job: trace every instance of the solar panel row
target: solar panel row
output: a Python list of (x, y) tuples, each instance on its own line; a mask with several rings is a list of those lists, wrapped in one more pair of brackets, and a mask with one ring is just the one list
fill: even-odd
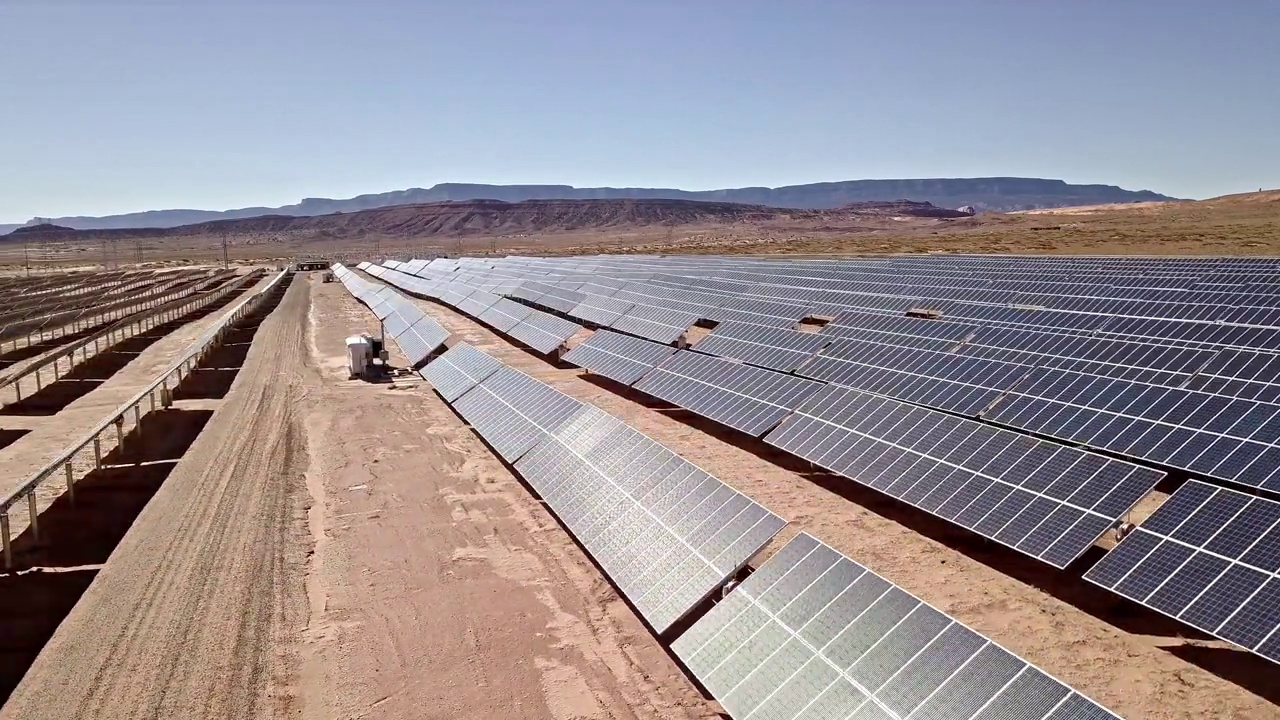
[[(384, 280), (410, 291), (416, 291), (443, 302), (468, 315), (485, 322), (495, 329), (542, 353), (551, 353), (558, 349), (582, 327), (575, 323), (504, 298), (480, 288), (456, 281), (450, 281), (444, 286), (426, 287), (414, 278), (398, 271), (385, 270)], [(538, 283), (522, 283), (513, 296), (540, 299), (545, 295), (564, 295), (565, 291)]]
[[(787, 286), (785, 264), (758, 272), (748, 263), (721, 268), (695, 263), (658, 276), (661, 290), (634, 287), (644, 279), (601, 258), (591, 264), (590, 286), (606, 292), (618, 286), (630, 301), (643, 298), (668, 311), (726, 305), (704, 296), (753, 288), (760, 297), (810, 302), (817, 311), (837, 293), (862, 293), (868, 309), (848, 310), (819, 335), (849, 341), (849, 358), (867, 369), (858, 381), (886, 395), (905, 395), (917, 403), (974, 409), (993, 421), (1248, 485), (1273, 489), (1280, 406), (1270, 404), (1280, 366), (1269, 353), (1222, 347), (1265, 340), (1267, 334), (1231, 326), (1211, 331), (1197, 319), (1208, 315), (1193, 303), (1166, 302), (1160, 311), (1183, 312), (1186, 318), (1147, 318), (982, 304), (992, 282), (1022, 283), (1014, 292), (1059, 291), (1062, 302), (1038, 302), (1041, 307), (1113, 309), (1121, 305), (1094, 301), (1109, 292), (1146, 301), (1202, 286), (1199, 297), (1216, 302), (1258, 282), (1249, 272), (1220, 272), (1193, 279), (1201, 266), (1184, 264), (1188, 277), (1107, 276), (1082, 264), (1072, 268), (1079, 276), (1051, 283), (1030, 258), (1026, 269), (1007, 270), (1003, 281), (969, 278), (986, 260), (960, 260), (954, 272), (933, 268), (931, 278), (918, 273), (911, 306), (931, 307), (930, 294), (963, 298), (947, 306), (948, 315), (972, 320), (966, 323), (891, 316), (872, 307), (880, 300), (866, 300), (895, 283), (863, 267), (865, 278), (812, 283), (807, 276), (846, 271), (798, 269), (794, 286)], [(765, 438), (869, 484), (987, 536), (1055, 565), (1066, 565), (1150, 489), (1161, 474), (959, 418), (955, 419), (861, 392), (869, 401), (841, 399), (829, 418), (806, 417), (803, 409)], [(1280, 620), (1280, 607), (1271, 603), (1272, 579), (1255, 582), (1262, 568), (1237, 562), (1217, 575), (1203, 572), (1222, 558), (1161, 540), (1161, 550), (1136, 544), (1156, 533), (1145, 525), (1103, 562), (1125, 569), (1111, 584), (1139, 601), (1168, 604), (1188, 577), (1227, 615), (1216, 626), (1193, 611), (1180, 619), (1266, 654)], [(757, 343), (772, 331), (733, 320), (711, 334), (721, 346), (699, 343), (699, 353), (713, 351), (764, 367), (784, 364), (791, 330)], [(724, 400), (687, 372), (682, 392), (671, 377), (664, 392), (685, 406)], [(946, 382), (995, 392), (995, 400), (983, 403), (920, 391), (925, 379), (936, 388)], [(536, 267), (548, 286), (557, 284), (560, 261), (511, 260)], [(1007, 384), (991, 368), (1022, 368), (1025, 376)], [(1245, 516), (1254, 528), (1265, 511), (1253, 499)], [(1139, 594), (1152, 577), (1164, 584), (1160, 596)], [(641, 383), (663, 375), (640, 362)], [(1256, 541), (1261, 548), (1276, 546), (1264, 527)], [(741, 425), (745, 420), (717, 407), (714, 411)], [(810, 423), (810, 432), (787, 430), (799, 422)], [(909, 377), (913, 382), (885, 383), (884, 378)], [(627, 359), (625, 350), (610, 358), (620, 365)], [(675, 363), (685, 351), (660, 362)]]
[(633, 385), (636, 389), (680, 406), (733, 428), (758, 436), (772, 428), (810, 395), (823, 386), (819, 383), (685, 350), (675, 353)]
[(612, 416), (587, 405), (516, 463), (516, 468), (539, 493), (658, 633), (664, 631), (717, 589), (784, 526), (782, 519)]
[(446, 342), (450, 333), (431, 318), (426, 316), (413, 302), (393, 291), (389, 286), (370, 284), (340, 264), (333, 265), (335, 275), (354, 296), (369, 306), (382, 321), (385, 333), (395, 341), (412, 366), (418, 366), (438, 351)]
[(627, 385), (633, 384), (677, 351), (670, 346), (658, 344), (642, 339), (605, 330), (599, 330), (564, 356), (565, 361)]
[(791, 453), (1054, 566), (1067, 567), (1153, 488), (1163, 474), (1116, 460), (851, 389), (827, 386), (815, 394), (764, 440)]
[(1020, 658), (803, 532), (786, 545), (672, 644), (672, 649), (733, 718), (760, 720), (969, 720), (1105, 720), (1116, 716)]
[(1203, 483), (1191, 481), (1180, 488), (1142, 524), (1085, 574), (1086, 579), (1118, 594), (1280, 663), (1280, 503)]
[(785, 523), (780, 518), (609, 414), (582, 403), (462, 343), (427, 365), (422, 373), (502, 458), (514, 465), (657, 632), (664, 631), (709, 596), (769, 541)]

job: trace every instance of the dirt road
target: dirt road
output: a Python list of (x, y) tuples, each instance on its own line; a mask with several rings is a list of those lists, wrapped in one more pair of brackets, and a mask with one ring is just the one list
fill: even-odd
[(339, 286), (299, 278), (277, 311), (264, 323), (228, 396), (46, 647), (3, 709), (0, 718), (351, 718), (709, 720), (719, 716), (555, 521), (430, 389), (419, 381), (378, 386), (346, 380), (344, 336), (372, 327), (374, 317)]
[(292, 286), (278, 309), (266, 320), (230, 395), (132, 527), (81, 600), (60, 627), (0, 713), (2, 718), (244, 718), (269, 716), (285, 709), (289, 702), (272, 689), (286, 686), (291, 634), (300, 624), (303, 612), (300, 579), (305, 558), (303, 471), (307, 457), (296, 407), (302, 396), (301, 369), (305, 360), (308, 286), (301, 282)]
[(380, 387), (346, 380), (344, 336), (371, 328), (373, 316), (335, 284), (315, 286), (313, 348), (325, 382), (309, 399), (307, 428), (312, 457), (307, 483), (315, 501), (310, 514), (317, 547), (307, 585), (311, 611), (301, 681), (304, 718), (576, 719), (585, 718), (677, 720), (719, 717), (549, 514), (426, 385), (415, 379)]

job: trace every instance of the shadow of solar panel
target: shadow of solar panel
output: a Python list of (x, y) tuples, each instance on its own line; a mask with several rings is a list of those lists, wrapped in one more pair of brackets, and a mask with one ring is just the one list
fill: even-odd
[(599, 295), (586, 295), (583, 301), (566, 312), (570, 316), (588, 323), (606, 328), (634, 306), (632, 302)]
[(666, 344), (673, 343), (680, 339), (699, 319), (698, 315), (646, 305), (637, 304), (609, 325), (611, 329)]
[(814, 395), (764, 440), (770, 444), (1051, 565), (1064, 569), (1154, 488), (1163, 473), (852, 389), (827, 386)]
[(776, 534), (785, 523), (772, 513), (629, 426), (595, 408), (586, 405), (516, 463), (516, 467), (655, 630), (662, 633), (722, 585)]
[(1157, 511), (1085, 574), (1085, 579), (1127, 598), (1280, 663), (1280, 537), (1280, 503), (1191, 480), (1177, 490)]
[(841, 339), (835, 341), (797, 371), (799, 375), (872, 392), (966, 415), (976, 415), (991, 404), (1029, 372), (1030, 368), (1020, 365), (933, 351)]
[(733, 718), (865, 718), (943, 720), (1030, 718), (1119, 718), (994, 643), (807, 534), (799, 534), (672, 643), (672, 649)]
[(1234, 482), (1280, 492), (1280, 445), (1280, 405), (1052, 369), (1035, 369), (983, 416), (999, 423)]
[(423, 368), (420, 373), (440, 394), (445, 400), (451, 403), (467, 391), (487, 378), (503, 366), (499, 361), (467, 344), (459, 343)]
[(534, 312), (533, 308), (505, 298), (500, 299), (482, 312), (477, 318), (502, 333), (507, 333), (521, 321)]
[(565, 361), (627, 385), (631, 385), (656, 366), (676, 352), (674, 348), (630, 336), (599, 329), (584, 342), (573, 349), (563, 357)]
[(767, 431), (823, 386), (819, 383), (689, 351), (679, 351), (634, 385), (636, 389), (675, 404), (728, 426), (756, 436)]
[(541, 382), (507, 366), (500, 366), (479, 384), (452, 402), (453, 406), (504, 459), (512, 463), (572, 416), (582, 407), (582, 403)]
[(829, 343), (830, 339), (817, 334), (771, 328), (735, 322), (725, 322), (717, 326), (714, 331), (695, 345), (697, 351), (713, 355), (737, 359), (750, 364), (784, 372), (792, 371), (801, 365), (817, 351)]
[(549, 353), (557, 349), (570, 337), (583, 328), (570, 321), (540, 311), (534, 310), (506, 333), (541, 353)]

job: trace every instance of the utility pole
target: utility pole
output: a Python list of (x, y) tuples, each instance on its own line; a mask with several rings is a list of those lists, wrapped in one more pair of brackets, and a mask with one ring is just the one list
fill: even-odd
[(224, 230), (221, 235), (221, 244), (223, 268), (227, 269), (229, 265), (228, 240), (228, 236), (227, 231)]
[(30, 276), (31, 269), (30, 265), (29, 242), (24, 236), (23, 244), (24, 260), (25, 272), (26, 278)]

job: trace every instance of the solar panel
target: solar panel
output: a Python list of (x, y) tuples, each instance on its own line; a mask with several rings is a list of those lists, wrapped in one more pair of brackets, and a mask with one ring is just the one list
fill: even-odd
[(447, 402), (452, 402), (476, 385), (484, 380), (502, 366), (499, 361), (465, 343), (459, 343), (423, 368), (420, 373), (441, 395)]
[(706, 598), (742, 567), (785, 523), (777, 516), (624, 423), (591, 406), (585, 406), (516, 463), (516, 467), (656, 631), (662, 633)]
[(950, 350), (957, 346), (973, 333), (975, 325), (940, 320), (862, 311), (845, 311), (836, 316), (834, 320), (822, 329), (822, 334), (837, 337), (868, 340), (890, 344), (938, 350)]
[(408, 360), (411, 366), (415, 366), (425, 360), (447, 341), (450, 333), (432, 319), (424, 315), (418, 318), (417, 322), (393, 337)]
[[(386, 335), (393, 337), (397, 337), (408, 329), (411, 322), (398, 312), (393, 312), (382, 320), (382, 328)], [(413, 319), (421, 317), (421, 313)]]
[(1192, 391), (1049, 369), (1036, 369), (983, 416), (993, 421), (1234, 482), (1280, 491), (1280, 447), (1275, 444), (1280, 435), (1280, 406)]
[(477, 319), (489, 325), (499, 332), (506, 333), (535, 311), (533, 308), (503, 297), (478, 315)]
[(486, 309), (498, 302), (499, 296), (493, 294), (479, 289), (477, 289), (470, 293), (461, 301), (456, 305), (458, 310), (472, 317), (478, 317)]
[(541, 353), (549, 353), (557, 349), (570, 337), (583, 328), (568, 320), (535, 310), (510, 329), (507, 334)]
[(804, 532), (799, 534), (672, 643), (672, 650), (733, 718), (765, 720), (1120, 720), (1117, 716), (1013, 654)]
[(1125, 597), (1280, 663), (1280, 503), (1191, 480), (1181, 487), (1145, 521), (1084, 575), (1086, 579)]
[(567, 313), (572, 310), (587, 297), (584, 293), (560, 287), (552, 287), (536, 299), (537, 304), (562, 312)]
[(965, 415), (976, 415), (991, 404), (1031, 369), (1021, 365), (914, 348), (898, 347), (856, 340), (839, 339), (833, 342), (810, 361), (797, 370), (798, 375), (865, 390)]
[(1217, 353), (1197, 370), (1185, 387), (1194, 390), (1273, 403), (1280, 401), (1280, 355), (1269, 353), (1239, 350), (1224, 350)]
[(756, 436), (762, 435), (823, 386), (819, 383), (689, 351), (679, 351), (633, 385), (636, 389), (675, 404), (728, 426)]
[(525, 374), (506, 366), (500, 366), (483, 381), (452, 402), (453, 406), (484, 439), (508, 462), (514, 462), (582, 407), (581, 402)]
[(1070, 564), (1154, 488), (1162, 473), (1098, 455), (852, 389), (826, 385), (764, 439), (768, 443), (1060, 569)]
[(589, 294), (578, 305), (570, 309), (567, 314), (579, 320), (601, 327), (607, 327), (636, 305), (632, 302), (599, 295)]
[(609, 325), (611, 329), (627, 333), (665, 344), (673, 343), (682, 338), (689, 328), (698, 322), (699, 316), (689, 313), (661, 308), (648, 305), (636, 305)]
[(394, 306), (386, 300), (381, 298), (372, 297), (367, 300), (370, 304), (371, 311), (381, 320), (385, 319), (394, 312)]
[(573, 349), (563, 357), (565, 361), (630, 386), (677, 351), (673, 347), (605, 330), (598, 330), (584, 342)]
[(734, 322), (725, 322), (718, 325), (712, 333), (701, 340), (694, 346), (697, 351), (713, 355), (737, 359), (750, 364), (784, 372), (793, 371), (820, 349), (830, 342), (829, 338), (816, 334)]
[(814, 310), (810, 304), (799, 305), (752, 297), (731, 297), (721, 303), (719, 307), (709, 314), (710, 319), (725, 322), (741, 322), (780, 328), (794, 328), (799, 321), (809, 315)]
[(458, 308), (462, 302), (474, 289), (457, 282), (450, 282), (440, 293), (439, 299), (454, 308)]

